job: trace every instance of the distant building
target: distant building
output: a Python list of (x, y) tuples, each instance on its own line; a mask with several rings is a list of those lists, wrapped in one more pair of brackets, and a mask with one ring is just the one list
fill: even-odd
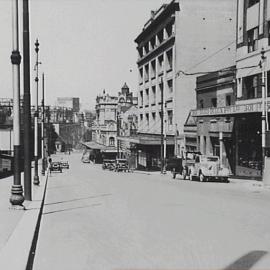
[(137, 97), (134, 97), (132, 92), (130, 92), (129, 88), (126, 83), (121, 89), (117, 96), (112, 96), (104, 90), (102, 95), (97, 96), (96, 101), (96, 119), (92, 128), (93, 132), (93, 140), (99, 144), (107, 146), (107, 149), (104, 150), (104, 152), (111, 153), (116, 157), (117, 151), (117, 140), (118, 126), (119, 116), (121, 112), (126, 110), (131, 107), (135, 104), (137, 104)]
[(210, 0), (206, 1), (196, 0), (174, 0), (167, 4), (163, 5), (156, 11), (151, 12), (151, 16), (135, 40), (137, 44), (138, 58), (138, 73), (139, 77), (138, 88), (138, 130), (139, 142), (137, 146), (139, 151), (139, 165), (145, 168), (160, 168), (160, 157), (162, 106), (164, 113), (164, 128), (163, 132), (166, 136), (166, 156), (179, 155), (178, 151), (184, 150), (184, 142), (183, 129), (189, 110), (195, 107), (195, 98), (196, 76), (192, 74), (201, 71), (210, 71), (233, 65), (235, 60), (235, 46), (233, 42), (235, 38), (236, 19), (236, 0)]
[(74, 112), (79, 112), (80, 110), (80, 99), (77, 97), (58, 97), (57, 99), (56, 106), (59, 107), (71, 108)]

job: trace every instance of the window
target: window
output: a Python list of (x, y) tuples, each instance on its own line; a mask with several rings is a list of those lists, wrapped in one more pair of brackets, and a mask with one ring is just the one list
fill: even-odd
[(248, 0), (248, 7), (250, 7), (254, 5), (260, 1), (261, 0)]
[(156, 86), (152, 86), (152, 98), (153, 96), (152, 100), (152, 104), (155, 104), (156, 102)]
[(250, 76), (243, 78), (243, 93), (244, 98), (248, 99), (261, 98), (262, 96), (261, 78), (261, 74), (255, 74), (257, 75)]
[(173, 123), (173, 111), (167, 111), (168, 119), (168, 125), (172, 125)]
[(158, 70), (159, 74), (162, 74), (163, 72), (164, 63), (164, 59), (163, 55), (162, 55), (158, 57)]
[(149, 89), (147, 89), (145, 90), (146, 98), (146, 105), (149, 105)]
[(168, 63), (167, 61), (168, 64), (166, 68), (168, 72), (169, 71), (172, 70), (172, 58), (173, 60), (172, 55), (172, 49), (171, 49), (166, 52)]
[(144, 78), (146, 82), (149, 80), (149, 65), (147, 65), (149, 64), (145, 65), (145, 77)]
[(152, 118), (154, 122), (156, 119), (156, 113), (154, 112), (152, 112)]
[(143, 121), (143, 114), (140, 114), (140, 121)]
[(146, 119), (147, 127), (149, 127), (149, 115), (150, 114), (146, 113)]
[(211, 102), (212, 107), (217, 107), (217, 98), (213, 98), (212, 97)]
[(114, 137), (110, 137), (109, 140), (109, 146), (115, 146), (115, 138)]
[(232, 96), (228, 95), (226, 97), (226, 106), (230, 106), (231, 104), (231, 97)]
[(145, 49), (145, 50), (146, 55), (149, 51), (149, 43), (147, 42), (144, 47)]
[(138, 49), (138, 53), (140, 58), (143, 57), (143, 48), (141, 47), (139, 48)]
[(173, 81), (172, 80), (168, 80), (167, 83), (170, 95), (173, 91)]
[(155, 78), (156, 76), (156, 61), (154, 60), (152, 61), (151, 62), (151, 78)]
[(140, 68), (139, 71), (139, 83), (142, 84), (143, 80), (143, 68)]
[(248, 52), (252, 52), (257, 50), (258, 48), (258, 27), (252, 29), (247, 32), (248, 40)]
[(158, 35), (158, 39), (159, 43), (162, 43), (164, 39), (164, 34), (163, 29), (158, 33), (157, 37)]
[(204, 108), (204, 101), (201, 99), (199, 102), (199, 108)]
[(140, 91), (140, 94), (141, 106), (143, 106), (143, 91)]
[(172, 34), (172, 27), (173, 29), (172, 24), (170, 24), (166, 26), (166, 31), (169, 38)]
[(155, 49), (156, 45), (156, 41), (155, 36), (151, 38), (150, 42), (152, 49)]

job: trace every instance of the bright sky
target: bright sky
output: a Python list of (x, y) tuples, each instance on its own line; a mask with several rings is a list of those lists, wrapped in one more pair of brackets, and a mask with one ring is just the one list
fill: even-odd
[[(46, 104), (54, 104), (57, 97), (65, 97), (69, 96), (80, 97), (81, 103), (88, 104), (93, 110), (96, 96), (104, 90), (113, 94), (117, 93), (126, 81), (132, 91), (136, 91), (138, 75), (136, 65), (137, 55), (136, 46), (134, 40), (141, 30), (144, 24), (150, 17), (150, 11), (158, 9), (163, 2), (168, 4), (169, 0), (41, 0), (29, 0), (30, 9), (31, 69), (31, 87), (32, 99), (35, 95), (35, 87), (34, 80), (35, 74), (33, 70), (36, 55), (34, 49), (35, 38), (39, 38), (40, 48), (39, 58), (41, 62), (40, 73), (45, 72)], [(12, 97), (12, 79), (10, 57), (12, 48), (11, 9), (11, 0), (0, 0), (0, 31), (1, 35), (0, 48), (0, 98)], [(22, 55), (22, 29), (20, 29), (20, 51)], [(19, 12), (22, 16), (22, 0), (18, 0), (21, 4)], [(22, 28), (22, 17), (20, 18), (20, 27)], [(21, 83), (21, 93), (23, 93), (23, 83)]]

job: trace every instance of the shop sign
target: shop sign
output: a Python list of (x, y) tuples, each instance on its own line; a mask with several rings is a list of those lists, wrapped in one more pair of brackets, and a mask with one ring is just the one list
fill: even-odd
[(194, 117), (203, 116), (222, 115), (236, 114), (243, 113), (257, 112), (261, 112), (261, 102), (259, 102), (257, 103), (247, 104), (235, 105), (223, 107), (207, 108), (197, 110), (193, 110), (191, 111), (191, 115)]

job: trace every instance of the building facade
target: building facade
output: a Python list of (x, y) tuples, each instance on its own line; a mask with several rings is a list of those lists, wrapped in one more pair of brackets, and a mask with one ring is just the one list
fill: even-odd
[(97, 96), (96, 101), (96, 119), (92, 127), (93, 135), (93, 141), (99, 144), (103, 145), (107, 147), (104, 151), (104, 153), (108, 152), (112, 152), (115, 157), (119, 148), (117, 137), (119, 134), (119, 121), (121, 112), (125, 111), (132, 106), (137, 104), (137, 98), (133, 96), (133, 92), (130, 92), (129, 88), (126, 83), (121, 89), (117, 96), (112, 96), (104, 90), (102, 95)]
[[(165, 156), (179, 155), (178, 151), (183, 151), (184, 145), (183, 127), (190, 108), (195, 108), (195, 97), (194, 90), (196, 86), (196, 78), (193, 74), (199, 71), (216, 70), (225, 66), (233, 65), (235, 60), (235, 46), (226, 46), (235, 39), (235, 20), (236, 2), (232, 0), (223, 0), (219, 1), (211, 0), (204, 1), (194, 0), (186, 0), (180, 1), (174, 0), (167, 4), (162, 5), (158, 10), (151, 13), (151, 17), (144, 26), (142, 31), (135, 40), (137, 44), (138, 58), (138, 74), (139, 78), (138, 93), (138, 134), (139, 164), (143, 167), (159, 167), (161, 152), (161, 133), (165, 134)], [(161, 127), (163, 122), (163, 130)]]
[(196, 84), (196, 100), (197, 106), (196, 110), (192, 110), (184, 127), (186, 144), (186, 150), (198, 151), (206, 155), (219, 156), (223, 166), (228, 167), (233, 174), (235, 171), (235, 159), (236, 155), (235, 140), (235, 136), (236, 132), (235, 127), (235, 118), (229, 113), (232, 106), (235, 106), (236, 96), (236, 87), (235, 78), (236, 70), (235, 65), (226, 69), (197, 77)]

